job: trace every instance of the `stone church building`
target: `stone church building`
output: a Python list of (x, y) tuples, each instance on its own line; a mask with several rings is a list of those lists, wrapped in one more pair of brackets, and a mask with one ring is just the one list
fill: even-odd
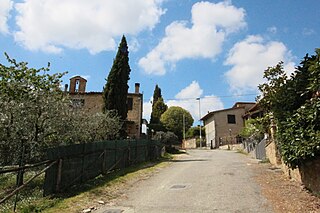
[[(102, 112), (103, 106), (104, 104), (103, 99), (102, 92), (86, 92), (86, 86), (87, 80), (79, 76), (74, 76), (70, 80), (69, 92), (68, 89), (68, 85), (65, 86), (65, 92), (68, 92), (73, 106), (81, 108), (91, 114)], [(127, 133), (129, 137), (137, 139), (141, 138), (142, 128), (142, 123), (143, 101), (143, 94), (139, 92), (140, 87), (140, 83), (135, 83), (135, 89), (134, 93), (128, 93), (127, 99), (128, 111), (126, 125), (127, 123)]]

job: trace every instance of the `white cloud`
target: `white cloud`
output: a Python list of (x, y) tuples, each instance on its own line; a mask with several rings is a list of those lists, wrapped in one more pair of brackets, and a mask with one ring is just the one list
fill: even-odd
[(201, 96), (203, 92), (203, 91), (198, 83), (199, 82), (193, 81), (190, 85), (180, 91), (180, 92), (174, 97), (178, 99), (191, 98), (197, 98)]
[(0, 33), (7, 34), (9, 33), (7, 22), (9, 18), (9, 13), (13, 6), (13, 1), (9, 0), (1, 0), (0, 3)]
[(139, 64), (147, 74), (164, 75), (168, 66), (170, 67), (174, 67), (177, 61), (188, 58), (205, 58), (214, 59), (221, 51), (223, 43), (229, 33), (234, 32), (246, 26), (244, 19), (245, 15), (244, 9), (235, 7), (226, 1), (221, 3), (199, 2), (194, 4), (191, 11), (192, 14), (191, 27), (188, 27), (188, 22), (184, 21), (176, 21), (167, 26), (165, 32), (165, 36), (156, 47), (152, 50), (144, 57), (140, 59)]
[(89, 75), (84, 75), (76, 74), (70, 77), (72, 78), (78, 76), (80, 76), (85, 79), (87, 80), (91, 78), (91, 76)]
[(82, 49), (87, 49), (93, 54), (106, 50), (113, 50), (116, 46), (114, 38), (123, 34), (135, 35), (144, 30), (153, 28), (159, 21), (160, 16), (166, 12), (160, 7), (162, 0), (128, 0), (124, 1), (104, 0), (93, 0), (89, 1), (69, 0), (60, 1), (52, 0), (26, 0), (21, 3), (17, 3), (15, 7), (18, 13), (16, 20), (16, 24), (20, 29), (14, 33), (15, 39), (28, 49), (33, 50), (40, 50), (46, 52), (57, 53), (61, 52), (63, 48)]
[[(203, 91), (198, 82), (194, 81), (192, 83), (175, 95), (175, 100), (165, 100), (168, 107), (173, 106), (179, 106), (189, 111), (194, 119), (194, 124), (197, 124), (199, 120), (199, 100), (196, 99), (200, 97), (200, 102), (201, 118), (205, 115), (210, 111), (220, 110), (224, 108), (222, 100), (219, 97), (212, 95), (202, 97)], [(152, 96), (149, 101), (143, 103), (143, 117), (149, 121), (151, 114), (152, 110), (152, 106), (151, 102), (152, 100)]]
[(140, 46), (140, 45), (139, 41), (135, 38), (131, 39), (128, 43), (128, 48), (130, 52), (137, 52), (139, 50)]
[(308, 36), (316, 34), (315, 30), (310, 28), (304, 28), (302, 32), (302, 33), (304, 36)]
[(264, 70), (271, 66), (275, 66), (278, 62), (283, 61), (285, 70), (291, 73), (294, 69), (294, 63), (291, 61), (292, 57), (290, 52), (287, 48), (282, 42), (272, 41), (267, 42), (260, 36), (249, 36), (245, 39), (235, 44), (229, 52), (227, 59), (225, 61), (225, 65), (230, 65), (233, 67), (224, 74), (230, 87), (232, 92), (239, 93), (237, 94), (253, 91), (257, 91), (257, 86), (264, 82), (263, 77)]
[(200, 101), (200, 109), (201, 117), (202, 117), (208, 113), (208, 111), (212, 111), (220, 109), (223, 109), (223, 104), (220, 98), (216, 96), (213, 95), (207, 96), (202, 97), (203, 91), (198, 83), (199, 82), (193, 81), (190, 85), (183, 89), (175, 96), (175, 100), (170, 100), (166, 103), (169, 107), (172, 106), (179, 106), (189, 111), (193, 117), (195, 122), (195, 125), (198, 121), (200, 116), (199, 111), (199, 100), (196, 99), (201, 96)]
[(152, 109), (152, 102), (153, 98), (152, 96), (148, 102), (144, 102), (143, 105), (143, 118), (147, 120), (148, 120), (149, 123), (151, 115)]

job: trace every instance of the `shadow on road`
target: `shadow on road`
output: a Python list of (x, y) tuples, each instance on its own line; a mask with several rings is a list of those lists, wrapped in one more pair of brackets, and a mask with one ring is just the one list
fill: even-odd
[(208, 161), (210, 160), (204, 159), (184, 159), (178, 160), (180, 159), (175, 159), (173, 160), (168, 160), (171, 162), (199, 162), (204, 161)]

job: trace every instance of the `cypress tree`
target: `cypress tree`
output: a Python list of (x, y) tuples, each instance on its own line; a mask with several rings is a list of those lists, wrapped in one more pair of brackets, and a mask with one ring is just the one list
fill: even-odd
[[(152, 109), (150, 121), (150, 124), (159, 124), (160, 122), (160, 117), (163, 112), (167, 109), (167, 107), (164, 103), (163, 98), (162, 100), (161, 90), (158, 85), (156, 85), (154, 91), (153, 96)], [(160, 103), (156, 103), (159, 101), (160, 99)]]
[[(118, 115), (122, 121), (126, 120), (128, 111), (127, 106), (128, 83), (130, 72), (131, 70), (129, 65), (128, 48), (125, 36), (123, 36), (116, 55), (116, 58), (114, 59), (112, 67), (106, 80), (107, 81), (103, 89), (103, 93), (104, 105), (103, 111), (105, 112), (109, 110), (114, 110)], [(125, 137), (126, 135), (125, 130), (125, 126), (124, 124), (121, 133), (120, 131), (120, 136)]]
[(153, 107), (154, 105), (157, 101), (158, 99), (162, 97), (161, 90), (158, 85), (156, 85), (154, 90), (153, 99)]

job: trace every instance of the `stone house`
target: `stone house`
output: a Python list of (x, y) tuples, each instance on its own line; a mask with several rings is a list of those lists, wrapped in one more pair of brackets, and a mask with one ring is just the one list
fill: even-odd
[(232, 144), (239, 143), (239, 134), (244, 126), (244, 119), (243, 117), (249, 109), (256, 104), (252, 102), (236, 102), (232, 108), (214, 111), (208, 113), (208, 114), (201, 118), (204, 124), (206, 135), (207, 146), (209, 146), (212, 148), (217, 148), (221, 145)]
[[(103, 99), (102, 92), (86, 92), (86, 86), (87, 80), (79, 76), (74, 76), (70, 80), (69, 92), (68, 89), (68, 85), (65, 86), (65, 92), (68, 92), (71, 100), (74, 107), (78, 107), (86, 111), (91, 114), (102, 112), (104, 101), (103, 103)], [(134, 93), (128, 93), (127, 98), (128, 111), (126, 123), (127, 125), (127, 133), (130, 138), (140, 139), (142, 131), (142, 123), (143, 101), (143, 94), (141, 94), (139, 90), (140, 88), (140, 83), (135, 83), (135, 89)]]

